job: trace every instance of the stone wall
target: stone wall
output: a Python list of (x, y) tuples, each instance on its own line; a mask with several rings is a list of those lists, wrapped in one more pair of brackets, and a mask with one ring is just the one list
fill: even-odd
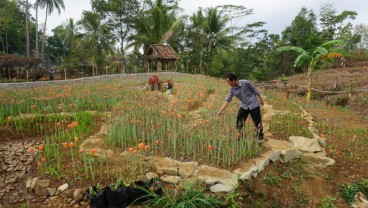
[(150, 73), (128, 74), (123, 74), (105, 75), (89, 77), (87, 77), (76, 79), (66, 80), (44, 81), (31, 82), (15, 83), (0, 83), (0, 91), (4, 91), (17, 89), (34, 88), (39, 87), (43, 87), (59, 85), (67, 85), (76, 83), (93, 82), (103, 81), (117, 79), (133, 78), (142, 81), (148, 81), (149, 77), (153, 75), (154, 74), (158, 74), (159, 78), (161, 76), (176, 76), (174, 77), (183, 76), (188, 76), (189, 74), (180, 73), (176, 72), (160, 72), (158, 73)]

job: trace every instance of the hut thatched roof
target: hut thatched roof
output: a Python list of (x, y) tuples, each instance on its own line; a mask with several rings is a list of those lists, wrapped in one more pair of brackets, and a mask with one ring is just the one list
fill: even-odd
[(171, 60), (175, 61), (180, 59), (180, 57), (172, 47), (167, 45), (163, 45), (153, 44), (155, 45), (150, 45), (150, 46), (146, 51), (144, 55), (144, 59), (147, 60)]

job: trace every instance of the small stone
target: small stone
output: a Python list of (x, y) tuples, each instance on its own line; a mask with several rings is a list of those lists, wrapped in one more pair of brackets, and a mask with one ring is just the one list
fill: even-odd
[(37, 180), (38, 182), (38, 177), (34, 177), (36, 178), (32, 178), (31, 181), (30, 186), (30, 190), (33, 190), (35, 187)]
[(234, 193), (235, 190), (233, 186), (221, 184), (217, 184), (210, 187), (211, 192), (216, 193), (222, 192), (229, 193)]
[(73, 199), (78, 202), (82, 199), (83, 199), (84, 193), (83, 189), (81, 188), (79, 188), (75, 190), (73, 194)]
[(146, 175), (146, 179), (149, 180), (153, 179), (154, 178), (159, 178), (159, 175), (157, 173), (151, 172), (147, 172)]
[(66, 198), (70, 198), (73, 199), (73, 194), (74, 196), (75, 189), (67, 189), (61, 193), (61, 197), (62, 196)]
[(68, 184), (66, 183), (64, 184), (60, 186), (59, 186), (57, 190), (60, 192), (61, 192), (65, 191), (68, 187)]
[(178, 176), (164, 176), (160, 177), (161, 180), (168, 183), (177, 184), (180, 182), (180, 177)]
[(164, 171), (162, 170), (156, 170), (156, 173), (159, 175), (163, 175), (164, 173)]
[(50, 196), (54, 196), (56, 192), (56, 188), (47, 188), (47, 190)]
[(37, 184), (36, 182), (35, 190), (35, 194), (38, 196), (47, 196), (49, 193), (47, 189), (49, 187), (50, 183), (50, 181), (48, 180), (38, 180)]

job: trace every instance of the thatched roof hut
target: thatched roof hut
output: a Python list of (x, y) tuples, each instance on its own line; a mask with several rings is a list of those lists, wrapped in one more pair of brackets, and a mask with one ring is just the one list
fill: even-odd
[(164, 70), (174, 70), (172, 69), (173, 67), (175, 62), (180, 59), (180, 57), (172, 47), (168, 45), (162, 45), (154, 44), (149, 46), (149, 47), (144, 54), (143, 58), (146, 63), (147, 63), (148, 67), (148, 73), (150, 68), (152, 69), (156, 66), (157, 67), (157, 71), (161, 71), (164, 67)]

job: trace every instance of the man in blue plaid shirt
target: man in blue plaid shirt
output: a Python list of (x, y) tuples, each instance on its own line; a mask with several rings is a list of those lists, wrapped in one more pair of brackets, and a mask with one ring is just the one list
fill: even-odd
[(242, 134), (242, 130), (245, 122), (249, 114), (251, 115), (252, 119), (257, 130), (257, 137), (259, 143), (263, 143), (263, 129), (260, 109), (260, 105), (264, 106), (264, 101), (262, 97), (259, 92), (251, 82), (247, 80), (238, 80), (235, 74), (230, 73), (227, 77), (227, 82), (231, 88), (227, 97), (221, 109), (218, 113), (218, 116), (220, 116), (224, 110), (232, 100), (233, 96), (236, 96), (241, 102), (239, 110), (237, 116), (236, 125), (239, 132), (237, 137), (240, 138)]

